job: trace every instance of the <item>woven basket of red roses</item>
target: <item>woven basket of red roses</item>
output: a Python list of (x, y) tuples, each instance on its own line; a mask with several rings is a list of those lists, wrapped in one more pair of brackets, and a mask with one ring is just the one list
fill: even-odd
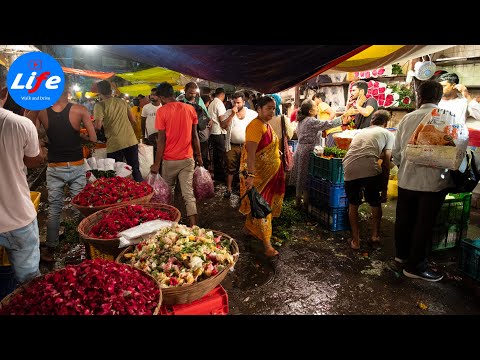
[(158, 314), (162, 301), (162, 294), (159, 283), (152, 276), (145, 272), (126, 265), (100, 259), (86, 260), (77, 265), (68, 265), (64, 268), (42, 275), (19, 287), (0, 302), (0, 315), (154, 315)]
[(148, 221), (157, 220), (167, 220), (175, 222), (179, 221), (181, 217), (181, 213), (176, 207), (166, 204), (157, 203), (139, 204), (123, 204), (123, 203), (96, 212), (83, 219), (79, 224), (77, 229), (81, 239), (86, 243), (87, 251), (87, 258), (94, 259), (100, 257), (104, 259), (113, 261), (124, 249), (119, 247), (120, 242), (118, 237), (118, 233), (141, 224)]
[(84, 216), (88, 216), (98, 211), (120, 204), (137, 204), (148, 203), (154, 194), (153, 189), (147, 182), (137, 182), (131, 179), (116, 176), (111, 178), (100, 178), (91, 184), (87, 184), (84, 189), (73, 198), (71, 202), (73, 206), (81, 212)]
[[(239, 256), (239, 249), (235, 240), (223, 232), (196, 227), (188, 228), (184, 225), (178, 224), (170, 229), (164, 228), (157, 234), (157, 239), (151, 238), (134, 246), (129, 246), (117, 257), (116, 262), (130, 265), (151, 273), (160, 284), (163, 298), (163, 304), (169, 305), (190, 303), (201, 298), (221, 283), (233, 268)], [(169, 243), (167, 237), (174, 238), (173, 232), (183, 234), (176, 237), (176, 242), (167, 249), (162, 246)], [(207, 253), (200, 254), (194, 250), (193, 242), (198, 242), (201, 248), (208, 248)], [(214, 240), (213, 245), (217, 252), (212, 252), (213, 247), (208, 247), (210, 238)], [(171, 252), (181, 243), (183, 247), (175, 254)], [(202, 265), (196, 268), (190, 265), (195, 262)], [(195, 277), (195, 281), (189, 283), (189, 276)], [(195, 235), (189, 235), (184, 229), (188, 229)], [(220, 267), (220, 255), (224, 261)], [(155, 268), (148, 262), (156, 262)], [(200, 263), (200, 257), (206, 260)], [(156, 246), (150, 246), (153, 242)], [(190, 237), (191, 242), (187, 241)], [(194, 241), (191, 236), (195, 237)]]

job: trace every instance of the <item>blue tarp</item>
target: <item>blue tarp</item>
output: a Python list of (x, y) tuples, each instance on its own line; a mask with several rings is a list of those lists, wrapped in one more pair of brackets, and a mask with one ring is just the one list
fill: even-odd
[(275, 93), (289, 88), (315, 75), (324, 71), (364, 49), (369, 46), (363, 45), (102, 45), (98, 47), (106, 51), (139, 62), (159, 66), (198, 78), (219, 83), (229, 84), (239, 87), (251, 88), (264, 93)]

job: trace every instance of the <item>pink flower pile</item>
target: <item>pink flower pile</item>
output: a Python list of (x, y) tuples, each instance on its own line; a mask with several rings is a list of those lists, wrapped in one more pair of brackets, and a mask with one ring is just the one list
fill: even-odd
[(139, 270), (129, 266), (101, 259), (87, 260), (78, 265), (68, 265), (64, 268), (47, 274), (31, 281), (24, 291), (15, 295), (8, 304), (0, 309), (0, 315), (152, 315), (159, 302), (159, 288), (156, 282), (145, 275)]

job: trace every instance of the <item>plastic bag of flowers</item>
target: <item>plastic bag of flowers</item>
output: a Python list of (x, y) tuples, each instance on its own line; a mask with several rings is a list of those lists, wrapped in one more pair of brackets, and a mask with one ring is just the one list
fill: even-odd
[(202, 166), (195, 168), (193, 179), (193, 185), (194, 195), (197, 200), (211, 198), (215, 196), (214, 189), (214, 184), (209, 171)]
[(18, 288), (11, 294), (4, 298), (0, 304), (0, 315), (150, 315), (157, 314), (161, 303), (161, 295), (159, 284), (149, 275), (133, 267), (101, 259), (87, 260), (77, 265), (68, 265), (64, 268), (41, 276)]

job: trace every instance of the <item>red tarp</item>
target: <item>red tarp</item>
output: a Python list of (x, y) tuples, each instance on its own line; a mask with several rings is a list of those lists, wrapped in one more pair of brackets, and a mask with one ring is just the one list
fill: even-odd
[(109, 78), (115, 75), (115, 73), (107, 72), (103, 72), (87, 70), (75, 69), (66, 67), (62, 67), (64, 73), (73, 74), (83, 76), (96, 78), (104, 80)]

